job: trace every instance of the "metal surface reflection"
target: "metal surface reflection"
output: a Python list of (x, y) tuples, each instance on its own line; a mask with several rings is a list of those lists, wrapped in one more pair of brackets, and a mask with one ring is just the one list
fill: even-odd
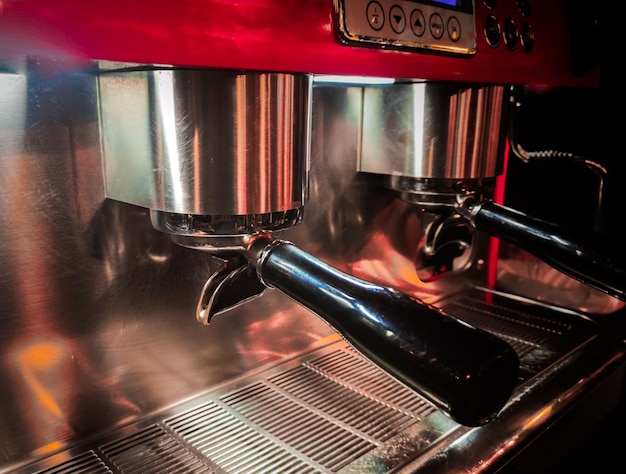
[[(410, 293), (499, 335), (505, 334), (523, 360), (519, 391), (500, 417), (485, 427), (467, 431), (400, 385), (381, 380), (351, 348), (343, 349), (337, 366), (309, 355), (321, 348), (326, 358), (337, 333), (315, 315), (276, 291), (266, 291), (263, 296), (202, 326), (194, 318), (202, 286), (214, 269), (210, 255), (172, 243), (170, 237), (153, 229), (149, 209), (106, 199), (94, 73), (66, 69), (63, 64), (30, 58), (22, 72), (0, 74), (0, 263), (4, 270), (0, 275), (0, 472), (34, 472), (87, 456), (105, 457), (121, 438), (166, 432), (178, 436), (174, 425), (163, 425), (200, 403), (223, 403), (222, 397), (269, 381), (278, 386), (279, 365), (289, 376), (307, 374), (313, 382), (278, 388), (278, 399), (291, 389), (289, 401), (302, 408), (301, 396), (321, 393), (321, 403), (336, 394), (344, 409), (335, 419), (316, 406), (308, 410), (324, 424), (332, 420), (334, 431), (325, 439), (313, 437), (281, 412), (270, 411), (298, 435), (343, 455), (345, 445), (338, 436), (348, 425), (346, 417), (359, 425), (355, 440), (381, 443), (353, 463), (353, 472), (383, 470), (449, 472), (452, 464), (461, 472), (502, 465), (549, 427), (553, 431), (555, 418), (586, 420), (604, 415), (620, 395), (624, 363), (623, 348), (580, 314), (471, 288), (482, 281), (486, 243), (481, 235), (475, 236), (476, 260), (462, 272), (428, 282), (420, 281), (414, 265), (424, 238), (424, 215), (412, 205), (399, 199), (376, 174), (356, 173), (361, 141), (363, 89), (358, 86), (314, 86), (311, 143), (310, 198), (302, 224), (284, 231), (283, 238), (346, 273)], [(391, 412), (406, 423), (382, 441), (366, 432), (373, 414)], [(515, 292), (532, 294), (544, 282), (517, 278), (510, 283)], [(578, 294), (573, 300), (559, 293), (558, 302), (579, 309), (590, 303)], [(165, 455), (148, 436), (146, 451), (156, 455), (157, 466)], [(142, 98), (119, 96), (121, 114), (125, 104)], [(152, 146), (141, 137), (134, 136), (136, 147)], [(245, 418), (231, 407), (227, 408), (237, 422)], [(235, 451), (245, 444), (235, 437)], [(90, 439), (102, 444), (80, 444)], [(253, 431), (252, 422), (241, 431)], [(309, 464), (321, 470), (321, 461)], [(205, 421), (216, 420), (211, 411)], [(594, 299), (594, 309), (604, 304)]]
[[(0, 377), (5, 388), (0, 395), (0, 467), (51, 452), (81, 437), (117, 425), (189, 397), (223, 381), (301, 350), (332, 331), (322, 322), (275, 292), (267, 296), (255, 306), (255, 311), (235, 312), (205, 331), (193, 318), (200, 289), (210, 272), (208, 257), (174, 244), (166, 236), (153, 229), (147, 209), (105, 199), (97, 108), (96, 76), (89, 71), (65, 69), (63, 64), (36, 59), (29, 60), (25, 73), (0, 73), (0, 137), (0, 166), (2, 238), (0, 257), (3, 267), (0, 289), (2, 329), (0, 339)], [(293, 318), (299, 320), (298, 329), (293, 331)], [(259, 324), (265, 337), (259, 338)]]
[(307, 75), (217, 70), (150, 68), (128, 68), (116, 70), (102, 70), (98, 75), (106, 176), (106, 193), (110, 198), (163, 212), (204, 216), (232, 216), (247, 216), (299, 209), (304, 203), (309, 151), (309, 122), (311, 77)]
[(459, 180), (495, 177), (502, 169), (502, 155), (504, 120), (507, 115), (507, 94), (505, 86), (477, 86), (447, 83), (421, 82), (364, 88), (364, 111), (363, 154), (359, 167), (360, 171), (411, 178)]

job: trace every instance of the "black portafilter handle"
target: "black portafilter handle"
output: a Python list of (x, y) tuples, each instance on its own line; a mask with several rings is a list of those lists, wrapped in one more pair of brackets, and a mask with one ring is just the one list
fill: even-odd
[(322, 262), (288, 242), (263, 238), (254, 240), (248, 249), (247, 256), (265, 286), (276, 288), (324, 319), (353, 347), (397, 379), (439, 407), (458, 423), (469, 426), (478, 426), (486, 423), (496, 416), (508, 400), (517, 382), (519, 363), (518, 355), (509, 344), (489, 333), (459, 320), (434, 307), (393, 289), (364, 281), (346, 274)]
[(624, 262), (624, 250), (619, 248), (604, 236), (598, 233), (569, 230), (491, 201), (475, 202), (468, 200), (461, 205), (464, 212), (476, 229), (510, 242), (532, 254), (554, 268), (575, 279), (620, 300), (626, 300), (626, 266)]

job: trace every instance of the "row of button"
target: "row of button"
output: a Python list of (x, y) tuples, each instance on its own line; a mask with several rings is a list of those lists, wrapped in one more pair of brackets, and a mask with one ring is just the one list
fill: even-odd
[[(447, 30), (449, 38), (453, 41), (458, 41), (461, 35), (461, 26), (459, 20), (453, 16), (449, 17), (446, 24), (439, 13), (434, 13), (430, 15), (428, 22), (428, 28), (433, 38), (437, 39), (441, 39)], [(367, 17), (370, 27), (376, 31), (380, 31), (383, 27), (385, 23), (385, 13), (383, 8), (378, 1), (372, 0), (367, 7)], [(407, 24), (405, 12), (399, 5), (393, 5), (389, 11), (389, 19), (390, 25), (394, 32), (400, 34), (404, 32)], [(417, 37), (422, 37), (426, 30), (426, 20), (421, 10), (417, 9), (413, 9), (409, 18), (410, 28)]]
[(522, 46), (527, 53), (533, 50), (535, 41), (534, 32), (530, 23), (526, 21), (521, 24), (521, 33), (517, 31), (517, 26), (513, 20), (509, 18), (505, 20), (502, 28), (494, 15), (488, 15), (485, 22), (485, 36), (488, 44), (492, 47), (497, 47), (500, 43), (502, 37), (507, 48), (511, 50), (516, 49), (521, 38)]
[[(529, 17), (531, 12), (531, 7), (530, 0), (515, 0), (518, 8), (523, 17)], [(497, 0), (483, 0), (483, 2), (488, 9), (492, 10), (496, 8), (497, 4)]]
[[(510, 18), (506, 18), (501, 26), (495, 15), (490, 14), (486, 17), (484, 34), (487, 42), (493, 48), (499, 46), (502, 37), (506, 46), (509, 50), (515, 50), (521, 40), (522, 45), (525, 51), (529, 53), (533, 50), (535, 43), (534, 31), (528, 20), (523, 22), (519, 31), (514, 20)], [(530, 0), (516, 0), (518, 8), (524, 17), (530, 16)], [(483, 0), (483, 3), (491, 10), (495, 9), (496, 5), (496, 0)]]

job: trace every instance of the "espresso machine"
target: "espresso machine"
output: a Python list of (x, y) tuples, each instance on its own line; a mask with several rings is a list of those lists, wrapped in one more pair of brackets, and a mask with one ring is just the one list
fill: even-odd
[[(53, 7), (39, 0), (0, 3), (0, 177), (3, 192), (2, 377), (0, 472), (41, 473), (80, 472), (209, 472), (224, 473), (548, 472), (622, 408), (626, 348), (619, 323), (626, 298), (626, 262), (604, 227), (605, 182), (613, 178), (604, 164), (576, 153), (529, 150), (523, 131), (527, 95), (553, 89), (584, 94), (600, 89), (601, 71), (575, 34), (582, 26), (599, 27), (594, 13), (564, 1), (380, 0), (247, 1), (111, 2), (99, 6), (72, 0)], [(538, 162), (589, 170), (594, 223), (587, 230), (519, 208), (520, 173), (513, 167)]]

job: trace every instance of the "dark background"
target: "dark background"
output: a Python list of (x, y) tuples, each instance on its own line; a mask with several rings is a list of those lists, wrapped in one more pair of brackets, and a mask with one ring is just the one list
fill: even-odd
[[(602, 231), (609, 235), (620, 234), (623, 220), (623, 194), (626, 190), (626, 168), (622, 142), (626, 137), (626, 122), (623, 109), (626, 81), (621, 81), (622, 62), (626, 59), (626, 52), (620, 48), (625, 33), (619, 22), (617, 12), (576, 1), (570, 1), (572, 37), (572, 73), (584, 74), (593, 69), (599, 72), (599, 87), (595, 89), (558, 88), (539, 90), (527, 87), (521, 92), (522, 102), (518, 136), (521, 144), (528, 151), (554, 150), (568, 152), (588, 158), (604, 166), (608, 172), (605, 185), (604, 206), (602, 213)], [(560, 163), (524, 163), (513, 158), (509, 163), (506, 199), (508, 204), (542, 218), (581, 228), (590, 227), (595, 217), (594, 207), (597, 190), (597, 181), (593, 173), (583, 166)]]
[[(580, 2), (568, 2), (579, 15), (572, 21), (573, 51), (572, 70), (577, 74), (594, 67), (600, 68), (599, 88), (591, 90), (569, 89), (559, 88), (541, 92), (527, 88), (523, 91), (524, 101), (520, 116), (519, 141), (527, 151), (552, 150), (566, 151), (586, 157), (604, 166), (608, 172), (605, 183), (600, 232), (616, 252), (616, 257), (624, 261), (626, 242), (624, 227), (626, 182), (626, 159), (623, 148), (626, 137), (626, 121), (624, 117), (624, 97), (626, 93), (626, 81), (621, 78), (626, 53), (621, 47), (625, 30), (621, 24), (620, 14), (604, 1), (602, 5)], [(526, 164), (512, 157), (508, 165), (505, 204), (535, 216), (570, 227), (589, 230), (593, 228), (596, 211), (597, 181), (593, 173), (584, 167), (559, 163)], [(563, 456), (551, 472), (626, 473), (626, 397), (622, 395), (622, 404)], [(626, 312), (620, 311), (604, 322), (617, 332), (626, 335)]]

